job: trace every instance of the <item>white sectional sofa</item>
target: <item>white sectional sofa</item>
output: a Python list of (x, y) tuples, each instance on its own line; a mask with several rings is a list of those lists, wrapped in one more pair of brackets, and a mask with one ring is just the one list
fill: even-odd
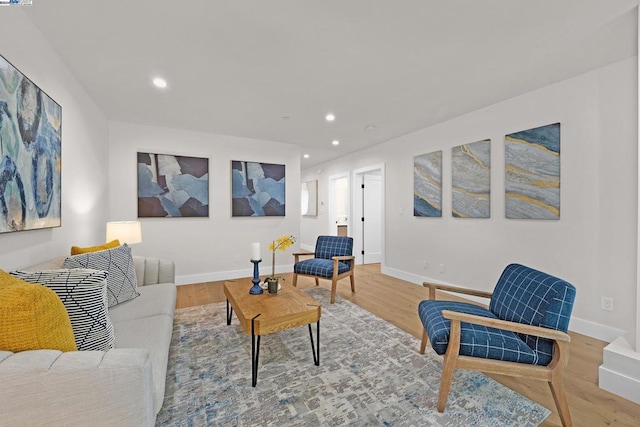
[[(14, 353), (0, 350), (0, 425), (15, 426), (153, 426), (164, 399), (168, 355), (172, 333), (176, 299), (175, 270), (173, 261), (134, 256), (139, 297), (110, 308), (108, 314), (113, 324), (115, 333), (115, 348), (107, 351), (80, 351), (63, 353), (55, 350), (39, 350)], [(32, 271), (61, 269), (64, 261), (64, 257), (24, 269)]]

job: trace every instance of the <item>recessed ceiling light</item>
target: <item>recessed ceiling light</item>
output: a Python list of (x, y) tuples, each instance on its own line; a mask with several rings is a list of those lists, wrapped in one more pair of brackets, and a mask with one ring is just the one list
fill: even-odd
[(309, 154), (304, 154), (303, 157), (305, 158), (309, 158), (310, 157)]
[(341, 143), (337, 140), (333, 140), (332, 143), (335, 147), (336, 146), (340, 144)]
[(335, 120), (335, 115), (332, 113), (328, 113), (325, 118), (326, 118), (326, 121), (331, 122)]
[(374, 131), (375, 129), (375, 125), (368, 125), (367, 127), (366, 125), (365, 131), (370, 132)]
[(153, 83), (156, 87), (161, 88), (165, 88), (167, 87), (167, 83), (165, 79), (158, 77), (157, 77), (153, 79)]

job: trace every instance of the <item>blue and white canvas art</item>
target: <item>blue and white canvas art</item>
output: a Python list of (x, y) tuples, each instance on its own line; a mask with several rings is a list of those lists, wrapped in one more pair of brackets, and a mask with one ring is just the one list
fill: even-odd
[(430, 153), (424, 154), (414, 157), (414, 216), (425, 217), (442, 217), (442, 150)]
[(138, 217), (209, 217), (209, 187), (208, 158), (146, 153), (137, 152), (138, 176)]
[(0, 55), (0, 233), (57, 227), (61, 226), (61, 130), (62, 108), (56, 102), (4, 58)]
[(506, 218), (519, 219), (558, 220), (560, 215), (560, 123), (556, 123), (506, 135), (505, 140), (505, 212)]
[(490, 218), (490, 175), (491, 141), (487, 139), (452, 148), (452, 216), (460, 218)]
[(232, 161), (232, 217), (255, 216), (285, 216), (285, 165), (242, 161)]

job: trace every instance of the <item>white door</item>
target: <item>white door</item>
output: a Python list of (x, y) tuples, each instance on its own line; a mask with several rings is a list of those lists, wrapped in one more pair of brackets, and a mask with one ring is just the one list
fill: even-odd
[(381, 263), (382, 253), (382, 175), (364, 174), (363, 203), (364, 221), (362, 221), (363, 231), (363, 246), (364, 249), (363, 264), (377, 263)]
[(354, 185), (353, 189), (354, 199), (352, 224), (354, 228), (354, 252), (357, 264), (383, 263), (384, 231), (384, 164), (359, 169), (354, 171)]
[(329, 215), (329, 235), (351, 235), (349, 228), (349, 212), (350, 202), (349, 179), (349, 173), (335, 175), (330, 177), (330, 192)]

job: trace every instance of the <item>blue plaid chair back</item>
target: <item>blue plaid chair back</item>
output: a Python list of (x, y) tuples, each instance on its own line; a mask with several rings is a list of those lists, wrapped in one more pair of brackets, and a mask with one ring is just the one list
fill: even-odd
[[(563, 280), (532, 268), (517, 264), (511, 264), (505, 268), (494, 290), (490, 303), (489, 309), (500, 319), (558, 330), (567, 332), (570, 318), (575, 298), (576, 290), (574, 286)], [(550, 362), (553, 354), (553, 341), (523, 334), (519, 334), (520, 338), (537, 353), (539, 360), (538, 364), (545, 365)]]
[[(318, 236), (315, 249), (315, 258), (330, 259), (334, 256), (351, 256), (353, 251), (353, 238), (344, 236)], [(351, 268), (351, 261), (342, 261), (346, 264)]]

